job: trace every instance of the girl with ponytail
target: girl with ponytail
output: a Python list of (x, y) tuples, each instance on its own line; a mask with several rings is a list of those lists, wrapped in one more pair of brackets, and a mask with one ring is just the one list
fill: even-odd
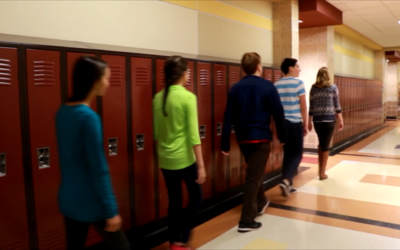
[[(185, 59), (179, 56), (172, 56), (167, 59), (164, 66), (165, 84), (165, 88), (154, 97), (153, 104), (154, 126), (154, 137), (157, 142), (157, 150), (159, 166), (162, 170), (168, 192), (169, 199), (168, 218), (168, 232), (171, 250), (185, 250), (189, 249), (187, 246), (196, 217), (198, 213), (202, 198), (201, 189), (201, 184), (205, 182), (206, 176), (202, 155), (198, 124), (197, 105), (197, 99), (194, 94), (185, 89), (184, 85), (188, 80), (188, 72), (187, 63)], [(189, 198), (189, 203), (184, 213), (182, 206), (182, 181), (184, 181), (188, 190)]]

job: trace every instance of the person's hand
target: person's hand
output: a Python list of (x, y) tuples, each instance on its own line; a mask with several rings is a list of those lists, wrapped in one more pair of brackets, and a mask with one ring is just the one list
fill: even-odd
[(199, 184), (203, 184), (205, 182), (206, 178), (206, 174), (204, 166), (200, 167), (198, 169), (198, 179), (195, 181)]
[(308, 126), (308, 131), (310, 131), (311, 132), (313, 128), (313, 127), (312, 123), (309, 123)]
[(117, 215), (111, 218), (106, 220), (105, 232), (106, 231), (111, 232), (115, 232), (121, 229), (122, 223), (122, 219), (120, 215)]
[(306, 127), (305, 125), (303, 128), (303, 134), (304, 138), (306, 135), (307, 137), (308, 131)]
[(338, 124), (339, 131), (343, 130), (344, 126), (343, 120), (342, 122), (341, 120)]
[(229, 154), (231, 153), (222, 151), (222, 154), (226, 155), (224, 156), (229, 156)]

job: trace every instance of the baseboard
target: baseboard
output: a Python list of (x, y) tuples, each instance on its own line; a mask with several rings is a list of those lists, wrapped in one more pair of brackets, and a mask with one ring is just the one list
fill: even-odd
[(333, 146), (330, 150), (330, 156), (333, 156), (337, 154), (355, 144), (366, 138), (371, 135), (384, 128), (388, 126), (388, 125), (381, 124), (374, 127), (369, 130), (357, 135), (352, 137)]
[[(164, 218), (143, 227), (133, 229), (127, 232), (127, 236), (132, 245), (132, 249), (149, 250), (167, 241), (167, 234), (166, 219)], [(229, 191), (220, 195), (216, 195), (214, 199), (205, 202), (203, 208), (198, 217), (197, 226), (202, 224), (236, 207), (242, 203), (243, 189), (243, 184), (237, 188), (232, 189), (235, 193)], [(263, 183), (265, 190), (270, 189), (279, 184), (281, 180), (281, 169), (278, 169), (266, 175)], [(104, 243), (100, 243), (88, 248), (91, 250), (99, 250), (105, 248)]]
[(304, 148), (303, 153), (308, 154), (317, 154), (317, 149), (315, 148)]

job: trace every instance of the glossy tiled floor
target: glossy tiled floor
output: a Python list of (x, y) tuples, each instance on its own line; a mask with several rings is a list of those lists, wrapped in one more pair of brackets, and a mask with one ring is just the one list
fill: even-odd
[[(288, 198), (281, 197), (279, 188), (276, 187), (265, 193), (271, 200), (271, 204), (264, 215), (257, 219), (263, 223), (262, 229), (245, 234), (237, 234), (237, 224), (241, 210), (240, 206), (233, 209), (203, 224), (195, 229), (191, 244), (194, 249), (212, 250), (217, 249), (400, 249), (400, 148), (395, 147), (400, 144), (400, 122), (395, 122), (370, 137), (339, 154), (330, 158), (327, 172), (329, 179), (320, 182), (317, 176), (317, 163), (315, 155), (304, 155), (301, 171), (295, 179), (295, 186), (300, 187), (297, 193)], [(155, 249), (159, 250), (168, 249), (168, 245), (164, 244)]]

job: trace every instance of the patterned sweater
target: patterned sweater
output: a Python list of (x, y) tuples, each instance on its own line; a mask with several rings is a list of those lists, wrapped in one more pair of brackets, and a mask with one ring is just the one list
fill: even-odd
[(310, 91), (310, 99), (309, 112), (309, 116), (313, 116), (313, 122), (324, 122), (335, 121), (335, 114), (341, 113), (341, 109), (338, 90), (337, 86), (333, 84), (329, 87), (319, 88), (313, 85)]

